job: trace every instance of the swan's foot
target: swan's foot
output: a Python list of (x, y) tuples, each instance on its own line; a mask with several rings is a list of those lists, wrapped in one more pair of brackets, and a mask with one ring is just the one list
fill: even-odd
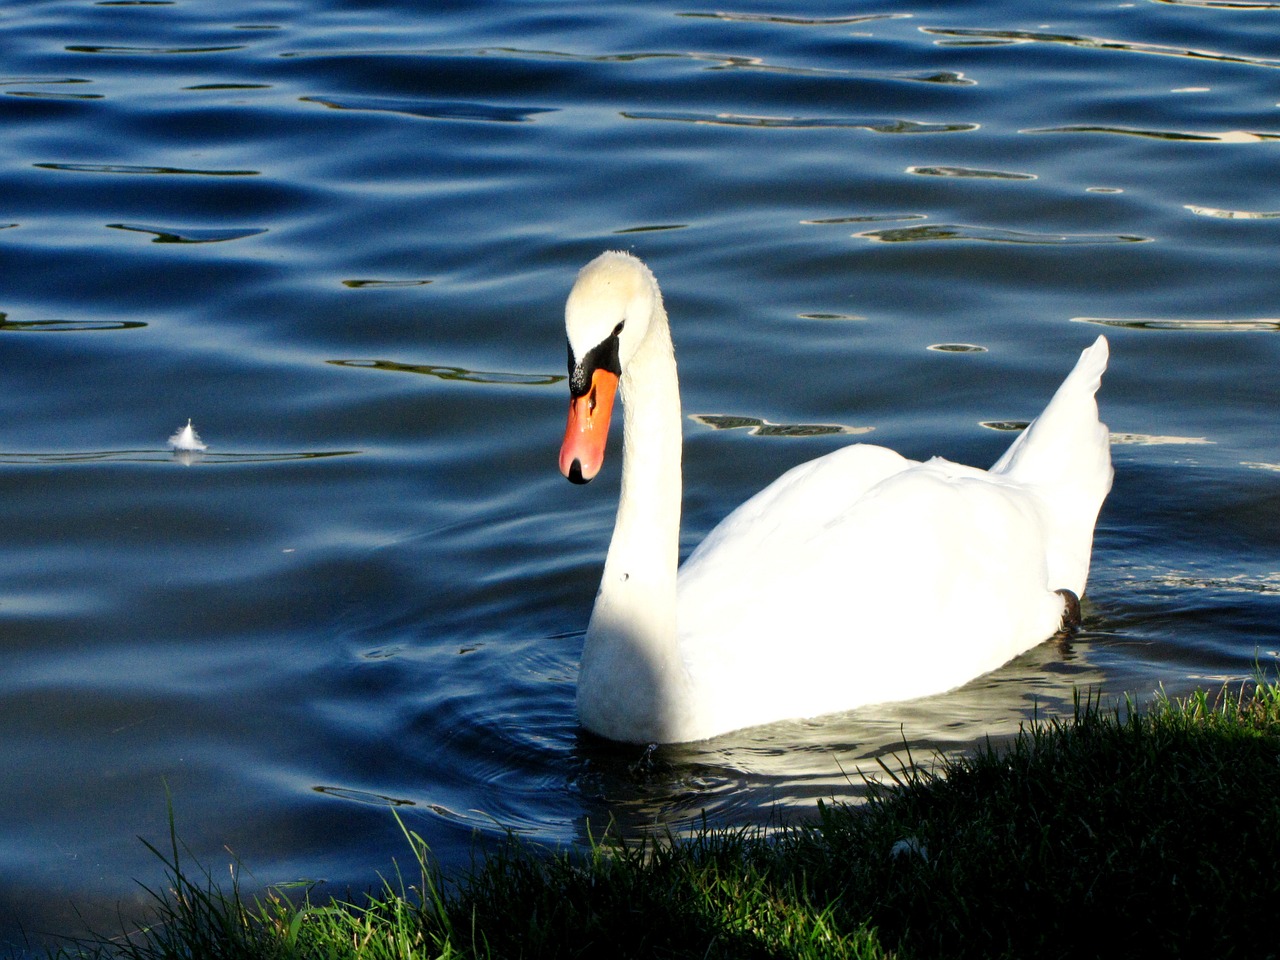
[(1079, 598), (1075, 592), (1065, 588), (1054, 591), (1064, 600), (1064, 606), (1059, 627), (1054, 636), (1060, 639), (1067, 639), (1071, 637), (1081, 622), (1081, 611)]

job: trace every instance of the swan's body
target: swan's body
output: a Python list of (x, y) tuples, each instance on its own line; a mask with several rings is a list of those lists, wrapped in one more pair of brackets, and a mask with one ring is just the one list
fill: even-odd
[(566, 306), (572, 400), (561, 460), (562, 472), (579, 483), (592, 478), (602, 462), (613, 390), (619, 383), (625, 408), (622, 484), (616, 524), (584, 644), (578, 687), (579, 721), (598, 735), (630, 742), (681, 742), (782, 719), (817, 716), (863, 705), (941, 693), (988, 671), (1053, 635), (1063, 623), (1064, 593), (1084, 593), (1096, 516), (1112, 480), (1108, 431), (1099, 421), (1094, 397), (1108, 356), (1104, 337), (1089, 348), (1043, 412), (988, 472), (936, 458), (920, 464), (879, 446), (855, 444), (796, 467), (730, 513), (677, 570), (681, 490), (681, 415), (674, 355), (660, 291), (648, 268), (629, 254), (607, 252), (583, 268)]

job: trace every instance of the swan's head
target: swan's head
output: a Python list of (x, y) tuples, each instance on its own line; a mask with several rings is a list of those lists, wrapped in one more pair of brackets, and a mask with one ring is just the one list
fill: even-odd
[(585, 483), (593, 478), (602, 466), (613, 404), (622, 373), (644, 337), (661, 295), (651, 271), (637, 258), (624, 252), (605, 252), (581, 269), (565, 307), (570, 397), (568, 423), (559, 461), (562, 473), (573, 482)]

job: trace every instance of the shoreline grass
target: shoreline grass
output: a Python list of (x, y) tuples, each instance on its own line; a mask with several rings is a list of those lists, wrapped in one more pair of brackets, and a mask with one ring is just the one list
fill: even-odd
[(235, 883), (223, 890), (202, 868), (185, 863), (176, 834), (170, 836), (169, 891), (155, 893), (153, 924), (122, 938), (70, 942), (49, 956), (106, 960), (351, 958), (355, 960), (494, 957), (790, 958), (1160, 956), (1264, 957), (1280, 955), (1280, 685), (1255, 682), (1234, 696), (1198, 693), (1178, 703), (1162, 697), (1150, 710), (1103, 710), (1095, 700), (1079, 704), (1072, 719), (1033, 722), (1008, 744), (986, 747), (927, 771), (909, 762), (859, 806), (823, 804), (816, 821), (773, 831), (705, 829), (688, 841), (603, 841), (586, 852), (550, 852), (514, 840), (460, 878), (446, 880), (431, 866), (424, 841), (405, 830), (415, 861), (412, 881), (398, 875), (358, 902), (312, 900), (283, 889), (246, 901)]

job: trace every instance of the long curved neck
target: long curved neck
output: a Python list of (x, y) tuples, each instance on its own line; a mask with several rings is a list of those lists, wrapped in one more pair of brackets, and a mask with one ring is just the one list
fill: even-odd
[(578, 686), (578, 715), (587, 728), (611, 739), (640, 742), (681, 739), (692, 707), (688, 676), (677, 648), (676, 593), (682, 484), (681, 477), (682, 425), (676, 365), (665, 311), (658, 298), (646, 336), (621, 376), (624, 428), (621, 490), (615, 528), (586, 637)]

